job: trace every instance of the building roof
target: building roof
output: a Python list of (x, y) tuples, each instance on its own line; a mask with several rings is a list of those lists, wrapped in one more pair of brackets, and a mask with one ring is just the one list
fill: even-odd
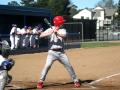
[(114, 15), (116, 10), (112, 8), (105, 8), (105, 16), (113, 16)]
[(9, 14), (18, 15), (23, 15), (36, 16), (50, 16), (48, 17), (52, 16), (52, 10), (43, 8), (38, 8), (30, 7), (16, 6), (0, 5), (0, 14), (7, 14), (11, 15)]
[(73, 16), (74, 19), (80, 19), (80, 16), (81, 12), (85, 11), (93, 13), (91, 11), (91, 9), (84, 8), (86, 9), (81, 9), (78, 13)]

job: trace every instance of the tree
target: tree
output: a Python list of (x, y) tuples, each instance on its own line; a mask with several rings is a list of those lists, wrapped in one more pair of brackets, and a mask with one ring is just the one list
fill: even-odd
[(48, 4), (49, 0), (37, 0), (36, 5), (38, 7), (48, 8)]
[(78, 13), (77, 8), (77, 6), (73, 4), (71, 4), (69, 5), (70, 9), (69, 12), (71, 17), (76, 14)]
[(99, 1), (96, 5), (97, 6), (108, 8), (114, 8), (115, 4), (114, 6), (114, 1), (112, 0), (103, 0)]
[(56, 15), (69, 15), (69, 13), (70, 7), (67, 6), (71, 3), (70, 2), (69, 0), (49, 0), (48, 7), (51, 8), (55, 16)]
[(12, 6), (20, 6), (20, 3), (19, 5), (17, 1), (12, 1), (7, 3), (9, 4), (7, 5)]
[(118, 12), (117, 18), (120, 22), (120, 0), (119, 0), (118, 5), (117, 14)]
[(105, 4), (105, 7), (111, 8), (114, 7), (114, 1), (112, 0), (107, 0)]
[(34, 7), (35, 5), (35, 1), (33, 0), (21, 0), (21, 2), (20, 2), (22, 6), (30, 7)]
[(72, 5), (71, 7), (69, 5), (71, 4), (70, 0), (36, 0), (38, 1), (32, 0), (21, 0), (21, 2), (22, 6), (31, 7), (35, 7), (42, 8), (40, 7), (45, 8), (47, 8), (52, 10), (53, 11), (53, 15), (61, 15), (66, 16), (70, 15), (70, 12), (71, 8), (73, 9)]

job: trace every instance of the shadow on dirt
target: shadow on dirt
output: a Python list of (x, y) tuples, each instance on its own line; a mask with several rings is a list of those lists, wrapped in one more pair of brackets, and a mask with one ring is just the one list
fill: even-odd
[[(44, 89), (51, 88), (55, 88), (53, 89), (57, 88), (56, 89), (61, 87), (64, 88), (69, 88), (73, 87), (73, 82), (68, 82), (64, 83), (45, 83), (44, 85)], [(26, 86), (22, 87), (22, 86), (18, 88), (17, 86), (17, 88), (13, 86), (14, 87), (10, 86), (7, 86), (7, 88), (12, 88), (8, 90), (36, 90), (37, 88), (36, 87), (37, 83), (36, 82), (34, 83), (33, 84), (29, 86), (30, 85), (27, 85), (23, 84)], [(89, 83), (93, 81), (94, 80), (80, 80), (81, 84), (85, 83)], [(24, 82), (23, 81), (23, 83), (24, 83)], [(19, 84), (18, 85), (19, 87)]]

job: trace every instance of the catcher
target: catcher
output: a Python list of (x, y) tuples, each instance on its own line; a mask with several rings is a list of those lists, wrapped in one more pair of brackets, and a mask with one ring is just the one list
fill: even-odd
[(12, 67), (13, 67), (15, 63), (12, 59), (8, 59), (10, 49), (9, 45), (7, 41), (2, 41), (4, 42), (0, 42), (0, 90), (4, 90), (6, 85), (7, 84), (11, 82), (12, 78), (12, 76), (8, 74), (8, 71), (10, 71)]
[(63, 64), (65, 68), (66, 68), (70, 75), (74, 83), (75, 88), (76, 87), (80, 87), (80, 83), (75, 73), (73, 68), (70, 63), (68, 58), (64, 51), (64, 38), (66, 37), (66, 33), (67, 34), (65, 29), (60, 29), (61, 25), (65, 22), (64, 18), (61, 16), (57, 16), (53, 18), (53, 20), (54, 26), (53, 26), (45, 31), (41, 33), (40, 38), (45, 37), (49, 37), (49, 47), (48, 54), (47, 58), (46, 63), (41, 73), (40, 80), (38, 81), (37, 88), (41, 89), (42, 87), (43, 89), (43, 83), (49, 70), (51, 67), (54, 61), (57, 60), (62, 64)]

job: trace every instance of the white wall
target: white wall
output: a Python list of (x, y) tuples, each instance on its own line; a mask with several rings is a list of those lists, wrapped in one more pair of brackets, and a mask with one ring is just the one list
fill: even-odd
[[(99, 27), (103, 27), (104, 25), (104, 18), (105, 20), (104, 16), (105, 18), (105, 13), (104, 9), (100, 7), (96, 7), (93, 11), (97, 11), (96, 10), (100, 12), (100, 16), (96, 18), (97, 20), (97, 29), (99, 29)], [(93, 18), (94, 18), (94, 17), (93, 16)]]
[(89, 19), (87, 18), (92, 19), (92, 12), (86, 9), (85, 9), (81, 11), (77, 14), (72, 17), (76, 19), (81, 19), (83, 17), (85, 19)]

